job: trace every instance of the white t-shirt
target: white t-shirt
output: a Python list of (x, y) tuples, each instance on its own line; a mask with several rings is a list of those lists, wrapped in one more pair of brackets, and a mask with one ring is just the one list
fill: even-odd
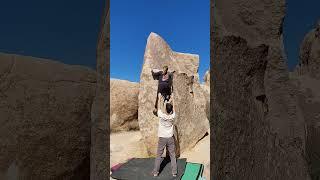
[(164, 113), (160, 110), (158, 110), (159, 123), (158, 132), (158, 137), (161, 137), (168, 138), (173, 136), (173, 124), (175, 116), (175, 112), (172, 112), (174, 113), (168, 115)]

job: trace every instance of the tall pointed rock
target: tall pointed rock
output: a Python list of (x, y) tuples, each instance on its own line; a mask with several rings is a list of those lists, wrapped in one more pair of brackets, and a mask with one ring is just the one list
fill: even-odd
[[(139, 103), (138, 115), (139, 127), (149, 155), (154, 156), (156, 152), (157, 143), (158, 139), (157, 135), (158, 129), (158, 118), (153, 114), (154, 104), (156, 99), (158, 82), (152, 78), (151, 70), (154, 68), (162, 69), (164, 65), (169, 65), (169, 71), (176, 71), (173, 82), (175, 107), (177, 116), (176, 120), (177, 126), (177, 136), (179, 153), (195, 145), (197, 141), (203, 137), (209, 128), (209, 123), (205, 111), (205, 103), (206, 99), (200, 86), (198, 73), (199, 61), (199, 56), (197, 55), (176, 52), (172, 51), (168, 44), (158, 35), (154, 33), (151, 33), (148, 38), (144, 58), (144, 62), (140, 78)], [(189, 92), (193, 90), (193, 94)]]

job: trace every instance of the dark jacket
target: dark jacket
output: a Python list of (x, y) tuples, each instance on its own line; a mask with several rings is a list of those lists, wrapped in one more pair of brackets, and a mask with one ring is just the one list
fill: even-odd
[(158, 93), (161, 93), (163, 95), (171, 95), (173, 79), (173, 73), (169, 72), (168, 73), (169, 76), (167, 80), (164, 81), (162, 80), (163, 76), (163, 71), (155, 72), (152, 71), (152, 75), (154, 79), (154, 80), (158, 80)]

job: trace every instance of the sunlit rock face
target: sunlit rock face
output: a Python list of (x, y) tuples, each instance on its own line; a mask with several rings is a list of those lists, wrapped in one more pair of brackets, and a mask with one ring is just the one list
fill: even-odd
[(165, 65), (169, 66), (169, 71), (175, 71), (173, 79), (173, 96), (177, 115), (176, 122), (176, 131), (178, 153), (190, 148), (193, 146), (205, 135), (209, 128), (209, 124), (206, 114), (206, 98), (200, 85), (198, 71), (199, 63), (199, 59), (198, 55), (174, 52), (164, 40), (158, 35), (154, 33), (151, 33), (148, 38), (144, 58), (144, 62), (140, 78), (139, 103), (138, 115), (139, 127), (149, 155), (153, 157), (156, 153), (156, 149), (158, 140), (157, 134), (158, 130), (158, 118), (153, 114), (154, 104), (156, 99), (158, 82), (152, 78), (151, 70), (155, 68), (160, 69)]

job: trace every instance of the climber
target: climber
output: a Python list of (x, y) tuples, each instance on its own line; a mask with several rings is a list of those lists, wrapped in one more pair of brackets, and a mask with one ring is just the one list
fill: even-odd
[[(164, 103), (160, 103), (160, 107), (155, 115), (159, 117), (158, 135), (159, 139), (158, 140), (157, 155), (155, 161), (153, 172), (153, 176), (158, 176), (161, 162), (161, 155), (163, 154), (165, 146), (169, 153), (170, 158), (171, 162), (172, 174), (175, 178), (177, 175), (177, 166), (176, 162), (175, 145), (174, 134), (173, 136), (174, 127), (175, 111), (173, 97), (171, 103), (167, 102), (167, 101)], [(165, 97), (161, 96), (160, 95), (161, 101), (165, 101), (161, 98)], [(165, 106), (165, 111), (164, 109)]]
[[(156, 69), (152, 69), (151, 71), (152, 75), (155, 80), (158, 80), (158, 87), (154, 113), (157, 112), (158, 101), (159, 97), (159, 93), (163, 96), (164, 100), (165, 101), (169, 101), (173, 90), (172, 84), (173, 80), (173, 73), (176, 71), (170, 72), (172, 73), (168, 72), (168, 66), (163, 66), (163, 71)], [(161, 103), (163, 103), (162, 101)]]

